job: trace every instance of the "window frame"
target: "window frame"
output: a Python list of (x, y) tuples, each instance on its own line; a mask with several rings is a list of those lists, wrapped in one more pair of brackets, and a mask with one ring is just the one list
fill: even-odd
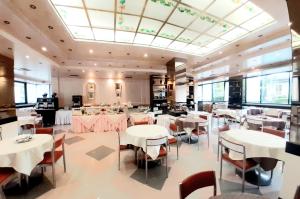
[[(210, 83), (200, 84), (198, 84), (198, 86), (202, 86), (202, 100), (200, 101), (204, 102), (228, 102), (226, 101), (225, 100), (225, 95), (224, 96), (223, 101), (222, 100), (220, 101), (215, 101), (214, 98), (213, 84), (218, 83), (223, 83), (224, 94), (225, 94), (227, 94), (225, 92), (226, 82), (229, 82), (229, 80), (224, 80), (226, 81), (218, 81)], [(203, 98), (203, 85), (208, 85), (206, 84), (211, 84), (211, 90), (212, 96), (211, 101), (204, 101)]]
[[(16, 105), (21, 105), (28, 104), (27, 95), (27, 83), (22, 81), (19, 81), (15, 80), (14, 83), (19, 83), (23, 84), (24, 88), (24, 90), (25, 102), (23, 103), (17, 103), (15, 102)], [(15, 98), (14, 99), (16, 102)]]

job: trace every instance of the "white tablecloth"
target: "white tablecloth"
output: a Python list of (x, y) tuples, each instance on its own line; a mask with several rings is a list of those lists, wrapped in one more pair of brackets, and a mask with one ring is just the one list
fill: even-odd
[(70, 110), (58, 110), (57, 112), (56, 110), (55, 120), (55, 124), (58, 125), (62, 125), (71, 124), (72, 122), (72, 111)]
[(216, 115), (225, 115), (232, 116), (230, 117), (237, 119), (235, 120), (240, 121), (240, 117), (242, 116), (242, 111), (240, 110), (224, 109), (217, 109), (213, 111)]
[(42, 122), (42, 117), (30, 116), (21, 116), (17, 118), (19, 126), (27, 124), (36, 124), (40, 122), (41, 120)]
[(134, 125), (134, 121), (135, 122), (147, 121), (149, 124), (153, 124), (154, 120), (154, 116), (153, 113), (147, 113), (138, 112), (134, 113), (130, 113), (129, 116), (131, 124)]
[(18, 172), (23, 174), (30, 175), (33, 168), (35, 168), (37, 164), (43, 160), (44, 153), (51, 150), (53, 146), (53, 139), (51, 135), (44, 135), (46, 134), (40, 135), (34, 134), (32, 140), (26, 143), (17, 143), (15, 139), (20, 138), (20, 136), (0, 141), (0, 167), (12, 167)]
[[(286, 140), (280, 137), (270, 134), (259, 131), (248, 130), (244, 129), (231, 129), (231, 130), (224, 132), (221, 136), (228, 140), (236, 143), (245, 146), (246, 158), (265, 157), (270, 158), (274, 158), (279, 160), (283, 160), (285, 152)], [(233, 159), (238, 160), (242, 159), (242, 156), (236, 152), (230, 151), (229, 156)], [(240, 147), (236, 148), (240, 151)]]
[[(146, 151), (146, 139), (154, 138), (158, 138), (162, 137), (167, 136), (172, 139), (172, 136), (171, 136), (166, 128), (158, 125), (138, 125), (136, 126), (132, 126), (126, 129), (126, 133), (121, 138), (121, 143), (122, 145), (131, 144), (135, 146), (143, 148), (144, 151)], [(149, 156), (153, 159), (155, 159), (159, 156), (160, 146), (153, 146), (147, 148), (147, 152)]]
[(188, 116), (199, 117), (200, 115), (204, 115), (207, 116), (208, 120), (208, 129), (209, 133), (211, 133), (212, 123), (212, 114), (204, 111), (190, 111), (189, 113), (188, 111)]
[(282, 119), (280, 118), (276, 118), (267, 116), (257, 115), (247, 115), (247, 123), (258, 125), (267, 126), (271, 126), (275, 127), (279, 129), (284, 129), (285, 125), (286, 122)]

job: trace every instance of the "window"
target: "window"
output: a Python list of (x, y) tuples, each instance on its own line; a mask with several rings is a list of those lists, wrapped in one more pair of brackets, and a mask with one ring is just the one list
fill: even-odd
[(203, 101), (212, 101), (212, 84), (204, 84), (203, 87), (203, 91), (202, 89), (203, 94), (202, 95)]
[(15, 81), (15, 87), (14, 85), (15, 95), (15, 103), (18, 104), (29, 104), (36, 103), (38, 97), (42, 97), (43, 94), (47, 93), (49, 97), (50, 92), (50, 88), (48, 84), (35, 84), (23, 82)]
[(27, 99), (26, 101), (26, 92), (25, 94), (26, 88), (26, 84), (23, 82), (14, 82), (14, 87), (15, 103), (17, 104), (21, 104), (26, 103)]
[(273, 104), (290, 104), (290, 89), (291, 73), (289, 72), (284, 72), (282, 73), (278, 73), (274, 74), (264, 75), (253, 77), (248, 77), (243, 81), (247, 84), (243, 87), (245, 95), (246, 101), (246, 103), (250, 103)]
[(249, 103), (260, 103), (260, 81), (261, 77), (250, 77), (252, 78), (247, 78), (246, 81), (247, 88), (246, 89), (246, 102)]
[(219, 82), (217, 83), (213, 83), (213, 101), (216, 102), (220, 101), (224, 101), (225, 92), (224, 87), (224, 82)]

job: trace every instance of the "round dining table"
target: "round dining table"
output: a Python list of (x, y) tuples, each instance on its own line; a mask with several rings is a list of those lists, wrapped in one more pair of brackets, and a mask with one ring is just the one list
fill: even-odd
[[(276, 160), (284, 160), (285, 155), (285, 151), (286, 141), (285, 139), (274, 135), (259, 131), (250, 130), (244, 129), (232, 129), (222, 133), (221, 137), (229, 141), (239, 144), (243, 145), (245, 148), (246, 158), (254, 158), (257, 162), (258, 160), (262, 166), (264, 162), (265, 163), (270, 162), (275, 160), (275, 166), (277, 162)], [(257, 170), (253, 170), (246, 173), (246, 181), (247, 181), (253, 184), (257, 184), (259, 176)], [(271, 182), (271, 176), (269, 176), (263, 171), (259, 168), (256, 168), (261, 170), (260, 185), (263, 186), (268, 186)], [(229, 157), (234, 160), (242, 160), (244, 156), (239, 153), (229, 150)], [(233, 148), (232, 144), (229, 148)], [(237, 151), (241, 150), (237, 147)], [(225, 146), (226, 148), (226, 142), (224, 142)]]
[(259, 195), (247, 193), (233, 192), (234, 193), (230, 193), (222, 194), (217, 196), (213, 196), (208, 199), (268, 199), (270, 198)]
[(283, 130), (285, 127), (286, 123), (283, 119), (279, 118), (272, 117), (268, 116), (260, 115), (248, 115), (246, 116), (247, 122), (249, 129), (254, 130), (259, 130), (262, 128), (260, 127), (270, 126), (275, 128), (279, 130)]
[[(141, 148), (145, 151), (146, 151), (146, 140), (148, 139), (152, 139), (159, 138), (167, 136), (169, 138), (170, 138), (174, 137), (170, 135), (167, 128), (157, 125), (135, 125), (137, 126), (132, 126), (126, 129), (124, 136), (121, 137), (121, 143), (122, 145), (126, 145), (130, 144)], [(147, 154), (154, 160), (159, 156), (160, 146), (148, 146), (147, 150)]]
[(27, 142), (22, 143), (18, 143), (16, 140), (24, 137), (29, 135), (21, 135), (11, 138), (0, 141), (0, 167), (12, 167), (18, 172), (29, 176), (34, 168), (42, 161), (44, 157), (44, 153), (52, 150), (53, 144), (53, 138), (51, 135), (41, 134), (33, 134), (31, 140)]

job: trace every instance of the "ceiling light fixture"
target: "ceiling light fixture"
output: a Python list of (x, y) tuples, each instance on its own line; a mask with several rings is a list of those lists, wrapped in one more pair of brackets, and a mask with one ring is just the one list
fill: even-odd
[(91, 54), (94, 52), (93, 49), (90, 49), (89, 52)]
[(29, 8), (30, 7), (32, 9), (36, 9), (37, 8), (34, 4), (30, 4)]
[(94, 63), (94, 66), (97, 66), (97, 63)]
[(42, 51), (46, 52), (47, 50), (47, 48), (43, 46), (42, 48), (41, 46)]
[(221, 51), (219, 51), (219, 54), (223, 54), (223, 52)]
[(28, 36), (24, 37), (29, 40), (32, 38)]
[(146, 54), (145, 52), (144, 57), (147, 58), (148, 56), (147, 52)]
[(290, 22), (289, 21), (288, 26), (291, 26), (292, 24), (292, 22)]
[(52, 25), (51, 27), (49, 24), (48, 29), (52, 30), (53, 29), (54, 29)]
[(25, 59), (29, 59), (30, 58), (29, 55), (24, 56), (27, 58)]
[(64, 40), (62, 39), (61, 38), (60, 42), (64, 43)]
[(82, 73), (85, 73), (85, 70), (82, 70)]
[(6, 21), (2, 21), (6, 24), (10, 24), (10, 22), (5, 20)]

